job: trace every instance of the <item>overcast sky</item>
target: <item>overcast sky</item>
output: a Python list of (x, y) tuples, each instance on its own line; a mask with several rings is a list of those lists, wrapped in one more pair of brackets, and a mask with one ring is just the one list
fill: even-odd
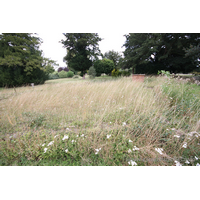
[[(66, 50), (61, 43), (58, 42), (65, 38), (65, 36), (61, 33), (51, 33), (47, 32), (49, 33), (38, 33), (38, 37), (40, 37), (43, 41), (43, 42), (40, 47), (40, 48), (43, 52), (43, 56), (51, 59), (57, 61), (60, 67), (65, 67), (66, 65), (67, 64), (63, 62), (63, 58), (66, 54)], [(99, 42), (99, 48), (103, 54), (108, 51), (111, 50), (117, 51), (117, 52), (121, 53), (125, 50), (124, 46), (123, 48), (121, 48), (125, 41), (125, 37), (123, 35), (126, 33), (99, 33), (99, 37), (102, 38), (103, 38), (103, 40)]]

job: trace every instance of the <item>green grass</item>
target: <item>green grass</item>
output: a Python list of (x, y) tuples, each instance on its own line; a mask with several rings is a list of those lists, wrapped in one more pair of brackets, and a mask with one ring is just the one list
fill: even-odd
[[(22, 87), (16, 88), (16, 92), (12, 89), (5, 89), (0, 91), (0, 165), (9, 166), (86, 166), (128, 166), (130, 160), (135, 161), (138, 166), (167, 166), (176, 165), (175, 161), (179, 161), (183, 165), (197, 165), (198, 161), (195, 157), (200, 158), (200, 135), (200, 86), (179, 81), (175, 79), (168, 79), (161, 77), (146, 77), (144, 83), (137, 82), (133, 82), (131, 77), (114, 79), (110, 77), (98, 77), (93, 80), (87, 79), (60, 79), (47, 81), (44, 85), (38, 85), (33, 88), (29, 87)], [(156, 148), (163, 148), (163, 154), (157, 153)], [(135, 146), (140, 149), (134, 151)], [(68, 138), (63, 140), (64, 136), (68, 136)], [(188, 147), (183, 147), (186, 142)], [(178, 138), (173, 136), (175, 135), (181, 136)], [(185, 163), (186, 159), (191, 163)]]

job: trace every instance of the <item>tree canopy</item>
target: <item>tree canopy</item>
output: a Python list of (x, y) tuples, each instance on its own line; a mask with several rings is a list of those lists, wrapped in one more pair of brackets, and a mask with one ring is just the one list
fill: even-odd
[(64, 58), (70, 70), (79, 71), (81, 71), (83, 75), (92, 65), (93, 60), (97, 59), (97, 57), (100, 53), (98, 42), (102, 40), (98, 35), (97, 33), (66, 33), (62, 34), (66, 37), (66, 40), (61, 40), (61, 42), (67, 50), (67, 54)]
[(118, 66), (118, 64), (120, 60), (122, 57), (119, 52), (117, 52), (113, 50), (111, 51), (106, 52), (103, 56), (103, 58), (106, 58), (112, 60), (116, 69)]
[(124, 53), (126, 62), (126, 68), (134, 68), (136, 73), (157, 73), (158, 70), (165, 70), (173, 72), (180, 72), (187, 73), (193, 71), (197, 67), (190, 56), (185, 56), (186, 53), (184, 49), (190, 48), (190, 45), (197, 46), (200, 40), (200, 34), (196, 33), (129, 33), (131, 34), (125, 35), (126, 41), (124, 45), (125, 49)]
[[(41, 39), (29, 33), (4, 33), (0, 35), (0, 86), (17, 86), (26, 84), (31, 83), (39, 84), (40, 83), (44, 83), (48, 78), (47, 74), (49, 70), (52, 71), (50, 65), (51, 61), (49, 59), (43, 60), (42, 53), (39, 49), (39, 45), (41, 44)], [(45, 73), (45, 66), (47, 61), (48, 65)]]

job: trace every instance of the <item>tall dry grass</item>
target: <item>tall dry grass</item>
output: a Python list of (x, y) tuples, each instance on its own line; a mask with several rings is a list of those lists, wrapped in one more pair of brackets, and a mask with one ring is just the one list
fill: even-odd
[[(156, 79), (146, 79), (145, 83), (138, 82), (134, 82), (129, 78), (122, 78), (117, 80), (103, 81), (87, 81), (65, 82), (53, 84), (47, 84), (33, 88), (27, 87), (14, 89), (9, 89), (0, 91), (1, 99), (0, 103), (1, 121), (1, 139), (6, 141), (3, 145), (4, 151), (9, 158), (9, 151), (16, 152), (15, 157), (11, 156), (10, 160), (18, 160), (22, 157), (35, 161), (47, 158), (62, 158), (74, 160), (80, 160), (79, 165), (97, 165), (104, 163), (103, 165), (128, 165), (128, 160), (135, 160), (138, 165), (175, 165), (174, 161), (181, 157), (184, 152), (183, 144), (187, 141), (188, 146), (196, 145), (192, 150), (194, 155), (190, 153), (185, 156), (198, 155), (199, 149), (197, 138), (193, 137), (189, 142), (186, 137), (189, 130), (199, 132), (199, 110), (195, 113), (189, 113), (190, 120), (187, 119), (187, 115), (179, 116), (172, 107), (170, 98), (163, 91), (161, 85), (166, 84), (166, 79), (159, 77)], [(41, 144), (49, 142), (55, 140), (54, 144), (49, 152), (44, 153)], [(62, 136), (68, 135), (69, 139), (63, 145)], [(164, 153), (160, 154), (154, 148), (162, 148)], [(180, 139), (173, 136), (178, 133), (182, 135)], [(15, 135), (15, 143), (11, 143), (10, 136), (12, 139)], [(65, 148), (70, 149), (68, 153), (63, 152)], [(95, 153), (97, 148), (101, 148), (97, 155)], [(135, 145), (139, 150), (132, 150)], [(71, 143), (72, 140), (76, 140), (76, 144)], [(54, 140), (55, 134), (59, 136)], [(28, 139), (24, 136), (28, 134)], [(187, 126), (184, 122), (187, 120)]]

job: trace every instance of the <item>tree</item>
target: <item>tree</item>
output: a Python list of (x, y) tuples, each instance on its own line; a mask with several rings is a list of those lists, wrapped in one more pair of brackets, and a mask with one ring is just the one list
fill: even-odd
[(98, 45), (98, 42), (102, 40), (98, 35), (97, 33), (65, 33), (63, 34), (66, 38), (66, 40), (61, 40), (61, 42), (67, 50), (67, 54), (64, 58), (64, 59), (69, 67), (70, 70), (77, 71), (81, 71), (83, 75), (92, 65), (93, 60), (96, 59), (100, 52)]
[(49, 75), (50, 74), (54, 72), (55, 72), (54, 66), (58, 66), (58, 64), (56, 63), (57, 62), (48, 58), (43, 58), (43, 67), (47, 75), (48, 74)]
[(105, 58), (101, 60), (97, 60), (94, 64), (94, 67), (96, 71), (97, 75), (98, 76), (99, 76), (103, 73), (108, 74), (106, 75), (110, 75), (112, 71), (115, 67), (113, 61)]
[(186, 49), (187, 48), (184, 48), (185, 54), (186, 57), (190, 57), (193, 61), (193, 63), (199, 65), (200, 53), (200, 42), (199, 44), (195, 46), (191, 45), (190, 46), (190, 47)]
[(39, 50), (39, 46), (41, 42), (41, 39), (28, 33), (4, 33), (0, 35), (0, 86), (17, 86), (25, 84), (32, 83), (32, 82), (36, 84), (44, 83), (48, 78), (44, 68), (42, 55), (42, 51)]
[(174, 72), (180, 72), (187, 73), (191, 71), (197, 67), (193, 63), (191, 58), (185, 57), (185, 53), (184, 48), (187, 48), (191, 45), (189, 44), (196, 45), (199, 43), (200, 38), (200, 34), (184, 33), (147, 33), (139, 34), (129, 33), (131, 34), (125, 35), (126, 41), (124, 45), (126, 49), (124, 53), (128, 68), (134, 67), (133, 68), (137, 74), (138, 72), (149, 73), (157, 73), (158, 70), (164, 70)]
[(106, 52), (103, 56), (103, 58), (106, 58), (112, 60), (116, 69), (117, 69), (119, 61), (122, 57), (119, 53), (113, 50), (111, 51)]

